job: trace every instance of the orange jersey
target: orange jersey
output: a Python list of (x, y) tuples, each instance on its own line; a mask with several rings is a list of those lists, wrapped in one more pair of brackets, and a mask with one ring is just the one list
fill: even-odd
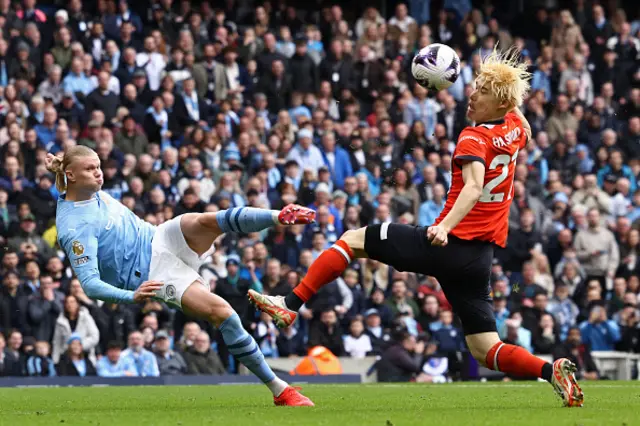
[(508, 113), (503, 120), (466, 128), (460, 133), (457, 145), (452, 158), (452, 181), (444, 209), (434, 224), (439, 224), (451, 210), (463, 187), (462, 165), (467, 161), (481, 161), (485, 166), (485, 174), (482, 195), (472, 209), (450, 233), (460, 239), (488, 241), (505, 248), (508, 232), (508, 218), (513, 195), (513, 186), (516, 162), (519, 150), (525, 147), (527, 140), (521, 121), (514, 113)]

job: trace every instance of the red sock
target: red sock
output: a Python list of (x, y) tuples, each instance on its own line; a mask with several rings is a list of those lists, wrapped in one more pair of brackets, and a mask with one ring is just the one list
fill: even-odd
[(494, 370), (503, 372), (510, 375), (524, 377), (543, 377), (543, 367), (547, 362), (531, 354), (525, 349), (521, 347), (501, 342), (497, 342), (488, 352), (486, 358), (486, 363), (487, 367)]
[(333, 246), (323, 252), (311, 265), (306, 275), (298, 286), (293, 291), (303, 302), (307, 302), (320, 288), (340, 277), (351, 262), (353, 258), (353, 253), (349, 246), (342, 240), (338, 240)]

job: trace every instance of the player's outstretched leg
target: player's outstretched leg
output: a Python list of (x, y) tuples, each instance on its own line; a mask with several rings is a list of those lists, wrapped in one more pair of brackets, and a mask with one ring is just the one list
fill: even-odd
[(182, 232), (190, 248), (200, 255), (207, 253), (210, 249), (215, 239), (222, 234), (230, 232), (247, 233), (258, 232), (279, 224), (287, 225), (308, 224), (315, 222), (315, 212), (311, 209), (294, 204), (290, 204), (279, 211), (248, 207), (233, 208), (213, 213), (186, 213), (181, 218), (181, 226)]
[(265, 384), (273, 394), (275, 405), (286, 406), (314, 406), (313, 402), (284, 381), (277, 377), (266, 362), (264, 357), (253, 337), (245, 331), (237, 314), (225, 300), (210, 292), (200, 282), (194, 282), (184, 293), (181, 300), (182, 307), (185, 313), (209, 321), (219, 329), (230, 352)]
[(466, 335), (467, 344), (472, 354), (477, 361), (488, 368), (514, 376), (542, 378), (550, 383), (559, 397), (563, 400), (564, 405), (568, 407), (579, 407), (583, 405), (584, 395), (575, 378), (576, 366), (566, 358), (558, 359), (552, 364), (545, 361), (529, 353), (525, 348), (501, 342), (496, 332), (488, 332)]
[(312, 263), (306, 275), (295, 289), (286, 296), (267, 296), (249, 289), (248, 298), (257, 308), (271, 316), (278, 327), (285, 328), (294, 323), (297, 317), (297, 312), (303, 304), (307, 302), (320, 288), (341, 276), (353, 259), (367, 257), (364, 250), (366, 226), (357, 230), (347, 231), (335, 244), (325, 251)]

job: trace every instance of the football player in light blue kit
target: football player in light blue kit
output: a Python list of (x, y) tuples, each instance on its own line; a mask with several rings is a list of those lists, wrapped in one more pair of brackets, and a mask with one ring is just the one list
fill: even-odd
[(214, 213), (188, 213), (170, 220), (157, 227), (141, 220), (123, 205), (102, 191), (103, 177), (99, 159), (95, 152), (85, 146), (74, 146), (58, 157), (49, 153), (46, 161), (48, 169), (56, 174), (56, 185), (61, 194), (57, 205), (56, 224), (59, 242), (69, 258), (72, 267), (89, 297), (113, 303), (139, 303), (151, 298), (160, 299), (192, 316), (207, 320), (218, 327), (230, 352), (266, 384), (273, 394), (275, 405), (312, 406), (312, 402), (274, 374), (266, 362), (254, 339), (245, 331), (238, 316), (227, 302), (212, 292), (197, 271), (213, 251), (213, 241), (225, 232), (256, 232), (278, 224), (308, 224), (314, 220), (315, 211), (295, 205), (288, 205), (281, 212), (254, 208), (235, 208)]

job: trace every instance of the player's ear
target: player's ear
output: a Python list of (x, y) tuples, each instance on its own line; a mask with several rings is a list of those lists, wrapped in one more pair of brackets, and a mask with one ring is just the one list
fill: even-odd
[(72, 168), (70, 167), (69, 167), (65, 170), (65, 174), (68, 182), (75, 182), (75, 179)]

